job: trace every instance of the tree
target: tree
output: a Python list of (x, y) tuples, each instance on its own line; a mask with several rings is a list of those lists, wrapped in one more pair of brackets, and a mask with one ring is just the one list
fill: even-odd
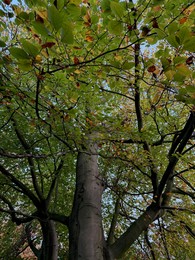
[[(38, 259), (91, 259), (144, 259), (171, 259), (180, 257), (193, 259), (195, 234), (193, 217), (195, 212), (193, 204), (195, 193), (193, 175), (195, 167), (194, 161), (194, 131), (195, 125), (194, 70), (195, 33), (194, 35), (195, 1), (159, 1), (155, 0), (141, 1), (96, 1), (78, 0), (36, 1), (26, 0), (17, 4), (4, 0), (0, 10), (2, 28), (0, 69), (1, 91), (1, 145), (0, 149), (1, 161), (0, 168), (1, 178), (0, 207), (2, 226), (1, 237), (7, 241), (2, 252), (8, 252), (11, 247), (17, 244), (15, 259), (27, 243)], [(10, 242), (6, 235), (10, 222), (24, 228), (25, 236), (23, 240), (16, 238), (13, 224), (10, 233), (13, 237)], [(187, 243), (184, 249), (183, 238)]]

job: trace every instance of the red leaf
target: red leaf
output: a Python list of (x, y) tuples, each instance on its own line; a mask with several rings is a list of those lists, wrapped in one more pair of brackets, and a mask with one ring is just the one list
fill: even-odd
[(12, 0), (3, 0), (3, 1), (6, 5), (10, 5), (11, 1)]
[(37, 13), (36, 17), (36, 21), (42, 23), (44, 23), (44, 19), (39, 15)]
[(142, 29), (142, 34), (141, 34), (143, 37), (148, 35), (148, 34), (150, 31), (151, 30), (147, 27), (145, 25)]
[(153, 66), (148, 67), (147, 71), (153, 73), (156, 69), (155, 65), (151, 65)]
[(130, 31), (135, 30), (135, 24), (131, 25), (132, 24), (128, 25), (127, 26), (128, 30)]
[(46, 42), (45, 44), (41, 45), (43, 49), (44, 48), (50, 48), (56, 44), (53, 42)]
[(188, 57), (186, 60), (186, 64), (190, 65), (194, 63), (193, 62), (194, 57), (192, 56)]
[(158, 23), (156, 18), (153, 18), (152, 21), (152, 27), (155, 28), (159, 28)]
[(77, 65), (80, 63), (78, 58), (75, 56), (74, 59), (74, 64)]
[(78, 82), (76, 82), (76, 86), (79, 90), (80, 86), (80, 83)]

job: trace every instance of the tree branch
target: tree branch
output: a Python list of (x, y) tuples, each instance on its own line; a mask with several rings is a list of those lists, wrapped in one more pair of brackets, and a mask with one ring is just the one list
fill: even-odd
[(0, 170), (3, 175), (17, 186), (21, 189), (26, 196), (31, 200), (36, 207), (39, 207), (40, 206), (40, 202), (36, 196), (34, 195), (32, 191), (14, 176), (7, 170), (1, 165), (0, 166)]
[[(42, 200), (44, 199), (43, 196), (43, 195), (38, 184), (38, 183), (35, 171), (34, 162), (32, 158), (31, 157), (27, 157), (30, 169), (31, 176), (33, 184), (33, 186), (39, 198)], [(26, 141), (24, 136), (22, 134), (18, 128), (16, 120), (12, 118), (14, 128), (17, 136), (20, 142), (28, 155), (30, 152), (31, 154), (30, 147)]]
[(50, 189), (48, 193), (47, 197), (45, 201), (46, 202), (46, 206), (47, 208), (51, 199), (51, 197), (55, 187), (57, 179), (61, 170), (63, 166), (64, 161), (62, 160), (61, 160), (58, 166), (58, 167), (54, 173), (54, 178), (51, 184)]
[(184, 128), (174, 142), (170, 150), (169, 163), (167, 167), (158, 187), (158, 191), (157, 192), (159, 203), (161, 203), (161, 195), (166, 185), (168, 180), (173, 174), (173, 172), (178, 161), (179, 161), (179, 157), (181, 154), (184, 148), (191, 136), (194, 130), (195, 126), (195, 111), (191, 111), (190, 117), (188, 119)]
[(113, 214), (113, 218), (112, 219), (110, 228), (107, 240), (108, 245), (111, 245), (114, 241), (114, 234), (117, 222), (118, 214), (119, 216), (120, 204), (120, 198), (117, 198), (115, 205), (115, 209)]

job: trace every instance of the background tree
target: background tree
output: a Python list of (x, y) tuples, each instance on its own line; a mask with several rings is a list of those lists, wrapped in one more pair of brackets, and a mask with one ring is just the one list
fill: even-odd
[[(194, 258), (194, 196), (195, 192), (193, 176), (194, 170), (194, 130), (195, 126), (194, 93), (194, 65), (195, 37), (194, 33), (195, 1), (136, 1), (79, 1), (75, 0), (37, 1), (26, 0), (17, 4), (6, 1), (2, 2), (0, 11), (1, 21), (1, 57), (0, 61), (1, 101), (1, 145), (0, 150), (1, 162), (0, 166), (1, 178), (0, 206), (2, 226), (0, 238), (8, 243), (3, 244), (2, 257), (14, 246), (15, 250), (14, 260), (28, 245), (38, 259), (92, 259), (141, 259), (145, 258), (152, 259)], [(19, 226), (22, 235), (17, 232), (11, 222)], [(10, 236), (7, 236), (8, 227)]]

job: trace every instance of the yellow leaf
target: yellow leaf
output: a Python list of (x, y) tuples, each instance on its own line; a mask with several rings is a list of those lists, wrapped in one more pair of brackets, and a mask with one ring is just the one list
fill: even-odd
[(42, 61), (42, 57), (39, 55), (38, 54), (35, 58), (35, 61), (39, 63)]
[(48, 15), (46, 10), (39, 11), (37, 10), (36, 12), (41, 18), (46, 19), (47, 19)]
[(82, 72), (78, 69), (77, 69), (73, 72), (76, 74), (80, 74)]
[(195, 4), (190, 5), (187, 9), (186, 8), (183, 12), (184, 14), (188, 16), (189, 15), (195, 10)]
[(75, 103), (77, 102), (77, 99), (73, 97), (71, 99), (70, 97), (70, 102)]
[(74, 81), (74, 79), (75, 81), (74, 76), (70, 76), (69, 79), (70, 81)]
[(192, 73), (191, 72), (187, 66), (186, 64), (180, 64), (176, 65), (176, 67), (179, 73), (184, 76), (188, 76)]
[(174, 75), (176, 72), (172, 70), (169, 70), (165, 72), (165, 74), (168, 80), (172, 80), (174, 76)]
[(123, 60), (122, 56), (116, 54), (115, 57), (116, 60), (118, 61), (122, 61)]

